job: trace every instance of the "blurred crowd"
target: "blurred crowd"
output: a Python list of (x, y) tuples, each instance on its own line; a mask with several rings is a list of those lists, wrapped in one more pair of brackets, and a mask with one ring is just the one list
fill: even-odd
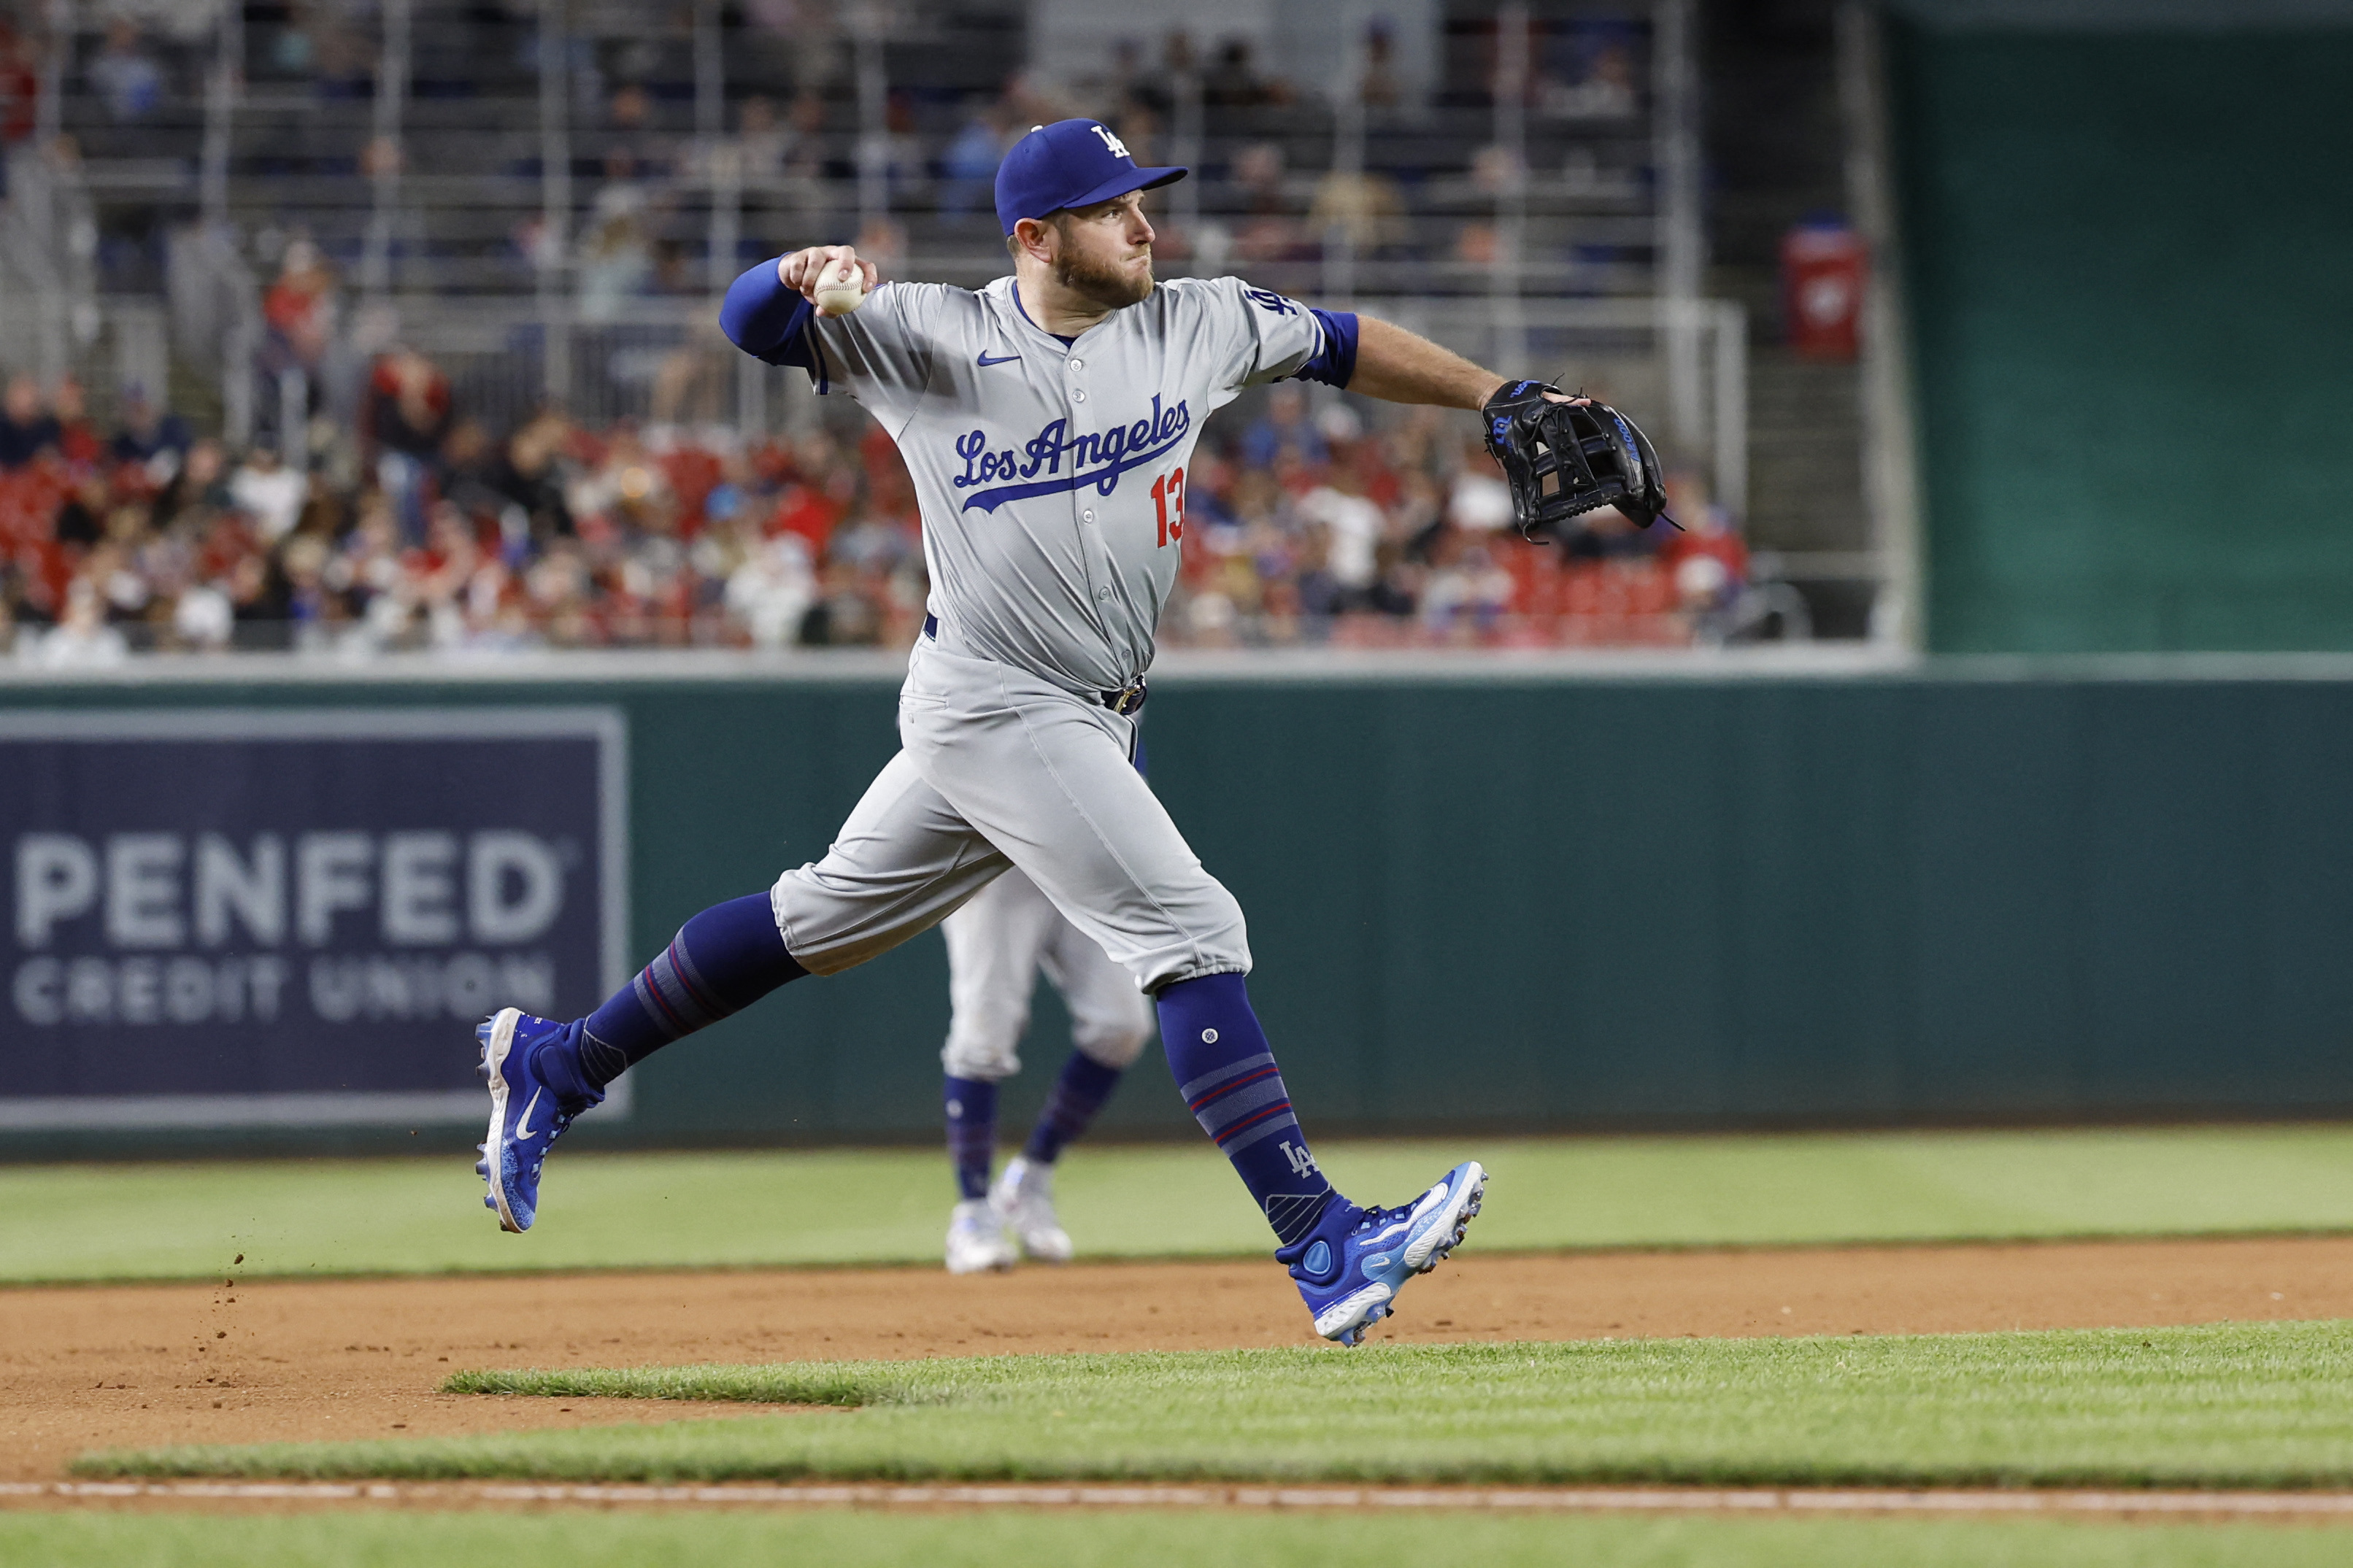
[[(146, 650), (491, 651), (541, 647), (905, 647), (921, 625), (926, 584), (915, 492), (892, 441), (846, 402), (826, 412), (847, 422), (747, 444), (726, 431), (667, 426), (584, 428), (550, 411), (497, 431), (469, 416), (430, 360), (396, 350), (374, 363), (358, 421), (316, 463), (290, 464), (268, 443), (234, 454), (133, 391), (109, 429), (97, 427), (72, 382), (49, 390), (17, 375), (0, 402), (0, 648), (47, 668), (102, 664)], [(1686, 531), (1638, 530), (1607, 509), (1567, 542), (1527, 543), (1512, 528), (1508, 493), (1465, 417), (1426, 409), (1367, 428), (1354, 403), (1284, 384), (1206, 433), (1183, 486), (1181, 582), (1164, 618), (1164, 641), (1176, 647), (1672, 645), (1743, 637), (1747, 556), (1729, 521), (1689, 477), (1672, 486)]]
[[(662, 353), (633, 424), (526, 411), (541, 384), (518, 388), (451, 348), (455, 371), (399, 345), (399, 314), (345, 286), (370, 256), (345, 207), (283, 205), (238, 242), (261, 272), (254, 445), (231, 451), (133, 388), (93, 417), (79, 385), (15, 377), (0, 400), (0, 652), (58, 667), (174, 651), (901, 646), (915, 637), (927, 591), (913, 490), (892, 443), (842, 399), (789, 435), (746, 441), (723, 424), (734, 361), (715, 340)], [(1333, 81), (1287, 82), (1240, 37), (1199, 41), (1185, 31), (1116, 44), (1094, 71), (1052, 81), (1024, 67), (982, 78), (909, 50), (877, 102), (859, 69), (851, 8), (834, 0), (749, 0), (719, 11), (733, 90), (706, 124), (692, 90), (702, 69), (690, 7), (606, 26), (577, 7), (565, 43), (575, 209), (549, 225), (533, 136), (387, 137), (382, 117), (323, 115), (316, 132), (241, 154), (232, 175), (254, 190), (364, 189), (428, 155), (436, 176), (531, 180), (526, 204), (404, 207), (366, 228), (402, 291), (564, 289), (585, 331), (625, 331), (648, 296), (705, 297), (749, 258), (816, 235), (850, 235), (892, 273), (913, 246), (966, 231), (993, 237), (990, 184), (1002, 152), (1030, 125), (1081, 111), (1110, 122), (1141, 160), (1162, 159), (1197, 102), (1219, 129), (1183, 215), (1166, 213), (1157, 249), (1176, 269), (1279, 273), (1337, 254), (1427, 277), (1504, 260), (1494, 198), (1538, 174), (1577, 198), (1635, 197), (1636, 171), (1593, 162), (1643, 114), (1649, 27), (1635, 13), (1551, 17), (1508, 47), (1500, 30), (1436, 58), (1377, 18), (1356, 41), (1354, 123), (1380, 131), (1346, 166), (1324, 166), (1340, 97)], [(1287, 384), (1252, 395), (1208, 429), (1183, 485), (1181, 577), (1162, 628), (1171, 646), (1666, 645), (1756, 636), (1760, 603), (1736, 530), (1693, 477), (1674, 481), (1683, 533), (1598, 512), (1573, 539), (1535, 545), (1513, 531), (1507, 493), (1463, 415), (1388, 415), (1324, 391)], [(0, 3), (0, 151), (24, 143), (44, 119), (61, 129), (22, 169), (73, 177), (83, 156), (138, 168), (193, 153), (187, 130), (216, 60), (208, 7), (115, 7), (87, 16)], [(244, 85), (274, 103), (360, 104), (375, 92), (379, 26), (370, 6), (246, 4)], [(538, 120), (543, 8), (528, 0), (437, 10), (407, 61), (418, 103), (479, 97)], [(166, 282), (160, 214), (121, 198), (90, 226), (101, 291), (153, 294)], [(1507, 153), (1479, 112), (1447, 130), (1423, 113), (1436, 94), (1464, 103), (1509, 89), (1523, 96), (1531, 137)], [(624, 375), (635, 339), (575, 384)], [(1614, 265), (1615, 250), (1582, 244), (1553, 261)]]
[(1468, 416), (1423, 407), (1368, 427), (1360, 403), (1336, 397), (1314, 405), (1306, 389), (1294, 384), (1269, 388), (1260, 412), (1224, 444), (1212, 427), (1187, 479), (1182, 586), (1164, 623), (1164, 640), (1178, 646), (1540, 647), (1570, 645), (1664, 646), (1731, 640), (1751, 629), (1743, 616), (1749, 561), (1738, 535), (1695, 475), (1676, 475), (1669, 488), (1686, 527), (1639, 529), (1611, 508), (1588, 513), (1570, 539), (1532, 543), (1515, 531), (1508, 489)]

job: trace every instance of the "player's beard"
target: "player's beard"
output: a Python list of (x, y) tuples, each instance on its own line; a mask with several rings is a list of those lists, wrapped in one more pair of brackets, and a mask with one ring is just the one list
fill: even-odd
[(1122, 269), (1118, 263), (1100, 262), (1066, 249), (1058, 256), (1053, 265), (1057, 282), (1091, 301), (1114, 309), (1134, 304), (1148, 297), (1154, 286), (1146, 252), (1146, 265), (1139, 276)]

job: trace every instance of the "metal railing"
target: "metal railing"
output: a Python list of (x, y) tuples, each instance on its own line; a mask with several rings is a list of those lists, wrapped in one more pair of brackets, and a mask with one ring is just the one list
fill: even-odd
[[(482, 23), (480, 10), (439, 0), (393, 0), (348, 14), (372, 59), (360, 78), (280, 78), (272, 62), (292, 23), (247, 25), (240, 5), (206, 5), (212, 36), (181, 44), (163, 62), (158, 103), (131, 123), (100, 104), (94, 88), (100, 8), (60, 0), (50, 7), (42, 135), (78, 134), (92, 164), (139, 166), (135, 197), (213, 226), (237, 220), (250, 232), (309, 224), (371, 294), (456, 289), (564, 293), (577, 286), (579, 241), (600, 183), (582, 172), (615, 139), (585, 109), (628, 75), (605, 76), (600, 58), (663, 42), (669, 13), (545, 1), (498, 26), (495, 53), (468, 63), (481, 79), (453, 84), (434, 51)], [(1635, 3), (1618, 19), (1648, 77), (1614, 103), (1558, 103), (1532, 63), (1585, 16), (1576, 5), (1508, 0), (1494, 13), (1488, 74), (1441, 100), (1376, 108), (1366, 103), (1367, 8), (1347, 0), (1336, 8), (1338, 78), (1303, 84), (1290, 106), (1204, 106), (1212, 83), (1187, 56), (1154, 85), (1165, 124), (1146, 134), (1198, 173), (1171, 193), (1171, 223), (1209, 266), (1261, 207), (1295, 219), (1297, 258), (1240, 256), (1250, 265), (1311, 268), (1314, 279), (1267, 276), (1270, 285), (1344, 300), (1361, 292), (1484, 292), (1507, 314), (1514, 298), (1557, 292), (1656, 293), (1694, 299), (1703, 258), (1691, 0)], [(744, 162), (747, 128), (729, 125), (746, 91), (790, 93), (774, 61), (732, 58), (752, 31), (732, 31), (717, 0), (693, 0), (685, 80), (691, 105), (649, 110), (663, 153), (661, 240), (697, 248), (708, 282), (732, 271), (746, 241), (805, 243), (904, 224), (915, 250), (942, 264), (985, 264), (997, 246), (985, 186), (944, 162), (975, 84), (943, 84), (957, 53), (1022, 53), (1019, 12), (1000, 6), (994, 35), (965, 37), (989, 10), (850, 5), (840, 13), (840, 67), (812, 87), (819, 120), (790, 132), (803, 179), (782, 181)], [(543, 226), (526, 255), (496, 253), (526, 218)], [(1271, 168), (1240, 169), (1251, 148), (1275, 155)], [(1490, 235), (1482, 247), (1457, 247), (1466, 225)], [(157, 174), (175, 159), (187, 167), (166, 189)], [(1365, 211), (1366, 180), (1387, 184)]]
[(235, 448), (248, 445), (255, 432), (263, 331), (260, 286), (254, 273), (224, 227), (200, 225), (176, 229), (170, 234), (166, 277), (173, 342), (185, 361), (216, 380), (221, 390), (223, 437)]
[(125, 391), (135, 388), (153, 400), (163, 396), (169, 369), (164, 303), (153, 298), (111, 299), (100, 293), (94, 259), (99, 239), (94, 195), (78, 164), (54, 158), (38, 146), (20, 146), (8, 155), (8, 202), (0, 210), (0, 365), (35, 375), (49, 388), (70, 375), (89, 389), (91, 412), (107, 416)]

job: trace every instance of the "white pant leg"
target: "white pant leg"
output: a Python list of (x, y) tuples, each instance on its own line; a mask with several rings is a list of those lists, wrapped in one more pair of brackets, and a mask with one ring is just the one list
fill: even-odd
[[(1073, 1047), (1104, 1067), (1122, 1070), (1133, 1065), (1155, 1030), (1155, 1008), (1138, 989), (1132, 976), (1109, 958), (1101, 946), (1057, 912), (1040, 954), (1041, 967), (1062, 996), (1071, 1018)], [(993, 888), (1021, 874), (1008, 871)]]
[[(942, 1057), (944, 1072), (953, 1077), (997, 1081), (1013, 1076), (1021, 1069), (1017, 1049), (1029, 1021), (1031, 999), (1040, 962), (1055, 931), (1071, 928), (1024, 873), (1008, 869), (940, 923), (948, 952), (952, 1020)], [(1131, 996), (1136, 996), (1132, 982), (1095, 950), (1097, 960)]]
[(786, 949), (811, 973), (832, 974), (866, 961), (936, 924), (1004, 870), (1008, 862), (924, 781), (903, 751), (888, 763), (850, 813), (823, 859), (784, 873), (771, 889), (772, 907)]
[(901, 725), (906, 757), (952, 811), (1033, 879), (1058, 909), (1146, 990), (1215, 972), (1247, 973), (1250, 963), (1242, 913), (1232, 895), (1204, 869), (1156, 797), (1130, 763), (1134, 721), (1010, 667), (946, 653), (919, 641), (902, 702)]

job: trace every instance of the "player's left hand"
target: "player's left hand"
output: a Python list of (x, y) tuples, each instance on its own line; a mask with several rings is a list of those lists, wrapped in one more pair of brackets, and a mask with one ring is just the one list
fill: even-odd
[[(1581, 395), (1567, 395), (1546, 385), (1542, 392), (1546, 401), (1580, 406), (1588, 405), (1592, 400)], [(1490, 402), (1506, 387), (1514, 384), (1507, 380), (1498, 380), (1481, 401), (1482, 405)]]

